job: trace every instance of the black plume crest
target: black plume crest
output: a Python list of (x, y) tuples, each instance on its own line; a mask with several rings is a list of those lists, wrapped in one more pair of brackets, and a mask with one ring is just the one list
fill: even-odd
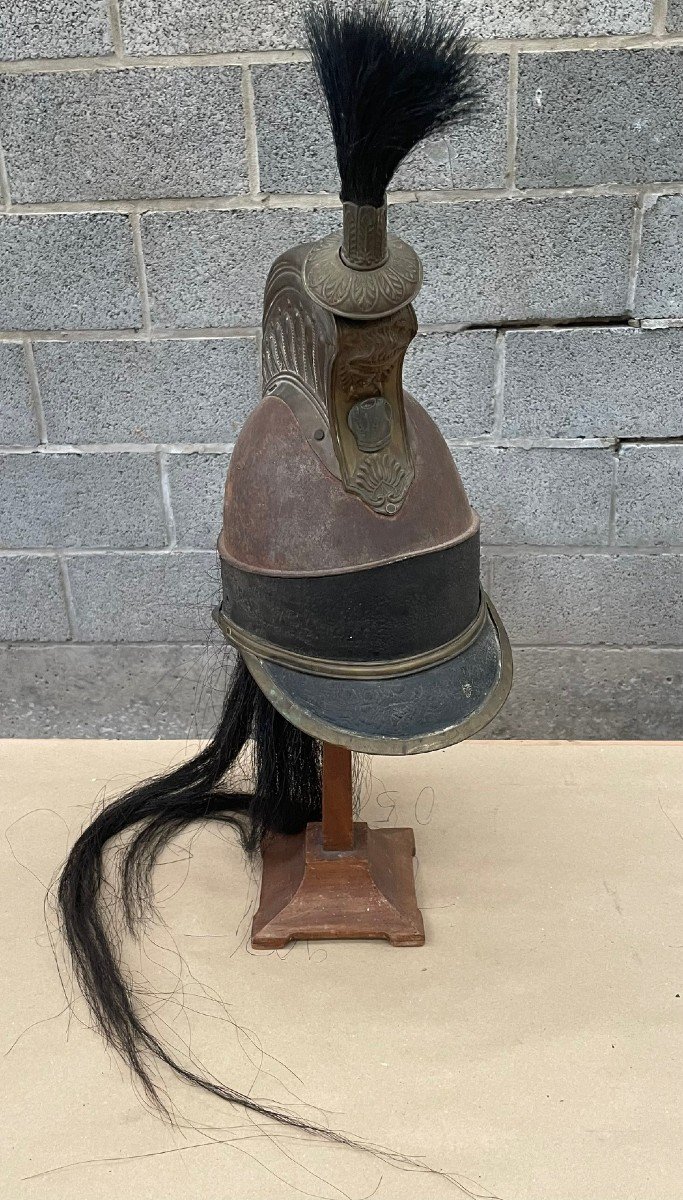
[(471, 41), (463, 30), (462, 20), (426, 11), (422, 16), (415, 10), (390, 16), (386, 4), (363, 0), (317, 0), (304, 8), (304, 24), (314, 66), (325, 96), (335, 144), (343, 201), (379, 206), (396, 169), (413, 147), (433, 132), (471, 112), (480, 96)]

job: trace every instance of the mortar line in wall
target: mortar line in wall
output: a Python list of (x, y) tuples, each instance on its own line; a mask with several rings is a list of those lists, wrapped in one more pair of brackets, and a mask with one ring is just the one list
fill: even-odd
[(60, 580), (69, 632), (69, 640), (74, 641), (77, 634), (77, 623), (76, 614), (67, 563), (62, 555), (58, 553), (57, 558)]
[(664, 435), (657, 437), (655, 436), (646, 438), (624, 435), (620, 435), (617, 441), (617, 447), (620, 453), (622, 450), (635, 447), (640, 448), (667, 447), (676, 446), (683, 447), (683, 435)]
[(293, 193), (252, 195), (245, 192), (223, 196), (205, 196), (98, 199), (11, 204), (11, 213), (18, 215), (51, 215), (108, 213), (148, 215), (157, 213), (190, 212), (228, 212), (246, 210), (265, 211), (269, 209), (294, 208), (342, 208), (337, 195), (332, 193)]
[(157, 649), (178, 646), (199, 651), (207, 651), (207, 641), (198, 642), (188, 641), (148, 641), (128, 642), (103, 640), (95, 642), (75, 638), (67, 640), (30, 640), (14, 641), (0, 640), (0, 651), (7, 650), (14, 652), (25, 649), (55, 649), (75, 646), (81, 648), (89, 647), (94, 650), (105, 647), (118, 649), (129, 647), (135, 647), (141, 649)]
[(263, 376), (263, 327), (259, 325), (256, 335), (256, 343), (257, 359), (259, 375), (259, 379), (262, 384)]
[(6, 164), (4, 149), (0, 141), (0, 203), (4, 211), (8, 214), (11, 210), (11, 191), (9, 177)]
[(639, 272), (645, 201), (646, 193), (642, 189), (638, 194), (635, 201), (632, 222), (629, 263), (627, 302), (627, 310), (634, 314), (635, 310), (637, 285)]
[(615, 546), (616, 542), (617, 489), (618, 481), (619, 451), (618, 444), (614, 447), (611, 479), (610, 502), (610, 506), (608, 520), (608, 542), (611, 546)]
[(174, 328), (158, 328), (150, 330), (148, 334), (139, 329), (135, 330), (120, 329), (90, 330), (10, 330), (0, 331), (0, 342), (21, 343), (27, 337), (33, 342), (133, 341), (198, 340), (255, 338), (259, 331), (259, 326), (236, 326), (232, 327), (208, 327), (200, 329)]
[(628, 643), (610, 643), (602, 642), (586, 643), (578, 642), (562, 643), (558, 642), (548, 643), (536, 643), (512, 641), (513, 649), (518, 650), (573, 650), (577, 649), (600, 652), (608, 651), (616, 654), (634, 651), (658, 652), (662, 651), (683, 653), (683, 644), (654, 642)]
[(653, 13), (652, 34), (658, 37), (665, 37), (667, 32), (668, 0), (654, 0), (653, 9)]
[(611, 558), (638, 555), (655, 557), (665, 555), (679, 556), (683, 554), (683, 544), (674, 543), (670, 544), (645, 545), (622, 543), (615, 545), (604, 544), (600, 545), (544, 544), (540, 543), (524, 544), (492, 544), (482, 543), (482, 550), (495, 558), (561, 556), (600, 557)]
[[(119, 57), (114, 54), (76, 58), (39, 58), (0, 61), (0, 72), (11, 74), (97, 72), (137, 68), (141, 69), (202, 67), (291, 64), (310, 62), (310, 54), (302, 49), (272, 49), (268, 50), (240, 50), (220, 52), (145, 55), (123, 54)], [(475, 40), (474, 53), (482, 55), (504, 55), (516, 51), (523, 54), (547, 54), (619, 50), (662, 49), (683, 45), (683, 33), (661, 31), (630, 34), (605, 34), (590, 36), (566, 36), (542, 38), (496, 38)]]
[(310, 61), (310, 56), (305, 50), (250, 50), (195, 54), (151, 55), (136, 55), (123, 53), (118, 57), (116, 52), (106, 55), (77, 57), (0, 60), (0, 74), (46, 74), (97, 73), (136, 69), (150, 70), (162, 68), (171, 70), (192, 67), (231, 67), (240, 68), (246, 65), (260, 65), (292, 64)]
[[(34, 342), (137, 341), (244, 339), (257, 339), (260, 333), (260, 325), (249, 326), (211, 327), (196, 328), (162, 327), (152, 328), (148, 335), (140, 330), (117, 329), (0, 330), (0, 343), (22, 343), (25, 337)], [(518, 333), (553, 332), (560, 333), (573, 330), (598, 330), (633, 327), (634, 319), (625, 314), (621, 316), (584, 318), (580, 317), (561, 319), (537, 319), (526, 322), (503, 321), (475, 324), (445, 322), (425, 323), (418, 328), (418, 336), (428, 336), (432, 334), (466, 334), (501, 330)], [(680, 328), (683, 323), (681, 318), (638, 320), (637, 327)]]
[[(502, 438), (506, 356), (506, 340), (504, 331), (497, 330), (494, 347), (493, 376), (493, 413), (492, 438), (499, 442)], [(457, 444), (454, 440), (453, 445)]]
[(151, 317), (145, 265), (141, 233), (140, 218), (139, 214), (131, 213), (129, 218), (131, 226), (134, 252), (142, 310), (142, 335), (148, 339), (151, 331)]
[(539, 435), (535, 437), (504, 437), (495, 433), (478, 437), (447, 438), (447, 445), (453, 450), (478, 446), (493, 449), (528, 451), (538, 449), (553, 449), (557, 450), (568, 449), (604, 449), (613, 450), (617, 440), (616, 435), (612, 437), (546, 437)]
[(231, 454), (234, 448), (234, 443), (135, 443), (113, 442), (94, 443), (48, 443), (40, 446), (0, 445), (0, 455), (10, 456), (35, 455), (45, 457), (71, 455), (79, 456), (94, 454), (156, 454), (161, 453), (169, 455), (208, 454)]
[(167, 455), (160, 451), (157, 456), (162, 503), (168, 544), (167, 548), (174, 551), (177, 547), (177, 535), (175, 519), (172, 505)]
[(505, 180), (507, 187), (513, 192), (515, 188), (516, 168), (518, 81), (518, 53), (515, 48), (510, 54), (509, 61), (507, 131), (507, 154)]
[(645, 31), (637, 34), (606, 34), (590, 36), (566, 36), (542, 38), (516, 38), (484, 39), (477, 41), (475, 45), (475, 54), (508, 54), (515, 50), (520, 54), (549, 55), (570, 52), (574, 53), (604, 51), (654, 49), (665, 49), (683, 44), (683, 34), (676, 32), (659, 34)]
[(260, 331), (260, 325), (249, 326), (209, 327), (190, 329), (178, 327), (158, 327), (153, 329), (150, 334), (151, 340), (198, 340), (221, 339), (256, 338)]
[[(489, 544), (484, 542), (480, 549), (492, 559), (542, 557), (546, 556), (615, 558), (627, 556), (659, 557), (668, 556), (683, 557), (683, 543), (644, 545), (627, 543), (616, 545), (601, 544), (597, 545), (529, 543)], [(154, 557), (171, 557), (216, 554), (215, 545), (191, 547), (177, 545), (172, 546), (142, 547), (81, 547), (61, 546), (0, 548), (0, 558), (62, 557), (129, 557), (133, 556)]]
[[(17, 444), (0, 445), (0, 455), (11, 456), (51, 456), (105, 454), (136, 454), (145, 455), (161, 453), (172, 456), (199, 454), (212, 455), (229, 455), (234, 450), (235, 442), (198, 443), (193, 442), (177, 443), (147, 442), (113, 442), (100, 442), (46, 443), (38, 446)], [(542, 436), (512, 437), (506, 438), (496, 432), (489, 434), (446, 438), (449, 449), (478, 448), (527, 451), (538, 449), (578, 449), (582, 450), (603, 449), (613, 450), (617, 441), (616, 435), (609, 437), (548, 437)], [(677, 439), (634, 438), (628, 443), (643, 446), (670, 444)]]
[(260, 173), (258, 149), (258, 139), (255, 112), (255, 102), (251, 69), (247, 64), (242, 69), (242, 75), (241, 84), (244, 121), (245, 151), (247, 164), (249, 188), (250, 195), (255, 198), (260, 195)]
[(634, 322), (639, 329), (653, 331), (658, 330), (675, 329), (679, 329), (683, 328), (683, 318), (637, 318)]
[(453, 439), (446, 437), (446, 443), (453, 454), (463, 449), (475, 449), (486, 448), (491, 449), (500, 448), (500, 444), (494, 433), (484, 433)]
[(121, 21), (119, 5), (119, 0), (108, 0), (108, 8), (109, 20), (115, 57), (122, 62), (124, 53)]
[[(93, 341), (114, 342), (162, 342), (166, 341), (251, 340), (258, 344), (261, 326), (244, 326), (189, 328), (157, 327), (146, 333), (139, 329), (69, 329), (47, 330), (36, 329), (0, 331), (0, 344), (23, 344), (27, 339), (32, 343), (80, 343)], [(565, 333), (575, 331), (607, 331), (617, 329), (643, 329), (647, 331), (677, 330), (683, 328), (683, 318), (658, 318), (637, 319), (624, 316), (584, 318), (580, 317), (552, 320), (535, 319), (528, 322), (492, 322), (472, 325), (460, 322), (445, 322), (423, 323), (418, 330), (418, 337), (447, 334), (460, 335), (498, 332), (533, 335), (537, 333)]]
[(33, 408), (40, 445), (45, 445), (48, 441), (46, 421), (42, 401), (33, 348), (29, 337), (24, 337), (22, 341), (24, 361), (29, 383)]
[(493, 435), (474, 437), (447, 438), (447, 445), (454, 451), (463, 448), (479, 447), (495, 449), (528, 451), (538, 449), (579, 449), (583, 450), (600, 449), (613, 450), (616, 442), (616, 437), (546, 437), (539, 435), (535, 437), (506, 437)]
[(594, 330), (631, 327), (635, 319), (625, 314), (610, 316), (595, 316), (589, 317), (577, 316), (564, 318), (537, 318), (526, 320), (495, 320), (479, 323), (455, 322), (438, 322), (421, 324), (417, 332), (417, 337), (432, 334), (448, 334), (489, 333), (497, 331), (516, 333), (553, 332), (560, 333), (570, 330)]
[(55, 546), (20, 548), (0, 548), (0, 558), (56, 558), (60, 555), (67, 559), (73, 557), (129, 557), (133, 556), (158, 557), (162, 558), (183, 556), (216, 554), (216, 546), (198, 547), (181, 547), (176, 545), (172, 547), (168, 546), (150, 547), (63, 547)]
[[(181, 197), (110, 199), (21, 203), (9, 203), (7, 215), (55, 215), (109, 213), (132, 215), (166, 213), (256, 211), (299, 209), (308, 211), (319, 209), (339, 209), (341, 205), (338, 195), (331, 193), (260, 193), (256, 195), (243, 193), (227, 196)], [(603, 198), (614, 196), (636, 197), (643, 191), (650, 195), (677, 195), (683, 193), (683, 180), (645, 181), (623, 183), (612, 181), (586, 185), (516, 189), (513, 193), (507, 188), (461, 188), (418, 191), (396, 191), (388, 194), (389, 206), (411, 204), (427, 206), (506, 202), (519, 203), (526, 201), (588, 197)]]

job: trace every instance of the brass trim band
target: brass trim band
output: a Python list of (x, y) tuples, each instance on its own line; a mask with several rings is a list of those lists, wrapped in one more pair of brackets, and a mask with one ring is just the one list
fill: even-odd
[(361, 679), (378, 679), (407, 675), (441, 664), (461, 653), (475, 640), (485, 623), (488, 606), (488, 597), (482, 589), (480, 604), (476, 617), (457, 637), (446, 643), (429, 650), (412, 656), (388, 660), (350, 662), (336, 659), (325, 659), (306, 655), (285, 649), (246, 631), (229, 620), (218, 605), (213, 610), (213, 617), (223, 634), (238, 650), (242, 650), (273, 663), (295, 670), (328, 678)]

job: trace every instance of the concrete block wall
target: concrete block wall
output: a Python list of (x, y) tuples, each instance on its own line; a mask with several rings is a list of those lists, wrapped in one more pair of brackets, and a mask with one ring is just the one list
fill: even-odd
[[(215, 546), (226, 466), (236, 434), (259, 395), (259, 320), (265, 271), (281, 248), (331, 230), (339, 222), (333, 150), (292, 3), (267, 0), (21, 0), (0, 10), (0, 735), (176, 736), (212, 726), (222, 695), (224, 655), (209, 626), (217, 587)], [(516, 678), (511, 700), (490, 731), (498, 736), (677, 737), (683, 724), (683, 2), (659, 0), (470, 0), (468, 10), (488, 99), (474, 125), (431, 139), (402, 166), (392, 198), (391, 226), (414, 244), (424, 261), (425, 285), (418, 302), (421, 330), (407, 361), (407, 383), (440, 422), (483, 523), (485, 578), (515, 644)]]

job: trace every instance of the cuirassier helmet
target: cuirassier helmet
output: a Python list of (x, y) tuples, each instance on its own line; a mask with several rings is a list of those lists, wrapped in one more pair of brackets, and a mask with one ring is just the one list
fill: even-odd
[[(272, 265), (265, 290), (262, 351), (263, 398), (242, 429), (230, 462), (219, 543), (223, 596), (215, 617), (226, 637), (238, 648), (258, 685), (283, 716), (310, 735), (360, 751), (399, 754), (431, 750), (462, 740), (485, 726), (503, 704), (512, 682), (511, 652), (502, 623), (480, 583), (479, 517), (471, 507), (446, 441), (424, 408), (402, 386), (403, 359), (418, 327), (413, 303), (422, 283), (422, 265), (413, 248), (387, 231), (386, 189), (400, 148), (387, 129), (390, 88), (400, 85), (400, 65), (393, 54), (391, 79), (374, 79), (372, 96), (359, 96), (356, 74), (344, 62), (354, 51), (347, 20), (341, 37), (331, 7), (309, 19), (309, 38), (331, 118), (342, 182), (339, 233), (287, 250)], [(474, 99), (465, 55), (447, 119), (466, 111)], [(411, 139), (411, 113), (402, 109), (399, 136)], [(435, 97), (444, 80), (434, 77)]]

